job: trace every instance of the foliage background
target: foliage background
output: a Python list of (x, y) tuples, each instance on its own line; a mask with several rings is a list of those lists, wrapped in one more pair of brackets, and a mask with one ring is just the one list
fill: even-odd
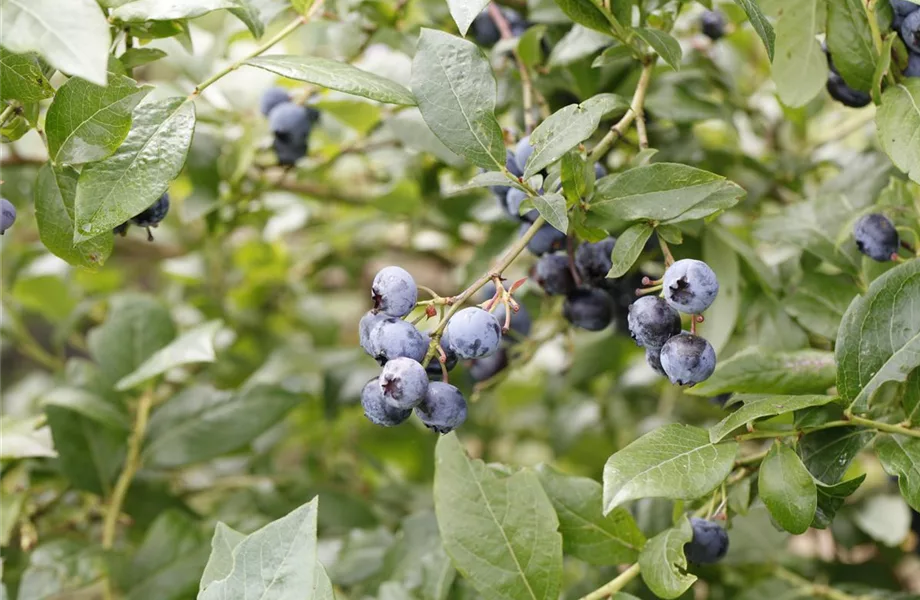
[[(338, 597), (434, 600), (500, 596), (482, 587), (495, 572), (470, 579), (457, 575), (438, 535), (475, 528), (477, 516), (447, 502), (468, 492), (475, 482), (444, 475), (466, 460), (453, 435), (439, 440), (416, 422), (393, 429), (374, 428), (363, 417), (357, 394), (378, 369), (357, 345), (357, 321), (368, 308), (369, 283), (379, 267), (396, 263), (442, 295), (460, 293), (518, 236), (485, 188), (448, 193), (478, 173), (431, 133), (418, 111), (281, 79), (323, 112), (307, 159), (285, 177), (273, 166), (267, 124), (258, 111), (258, 98), (278, 77), (246, 66), (219, 79), (196, 99), (197, 122), (184, 167), (169, 186), (174, 205), (151, 245), (138, 230), (118, 240), (104, 267), (91, 270), (59, 260), (36, 225), (46, 144), (34, 129), (2, 149), (3, 193), (19, 210), (19, 221), (3, 238), (1, 521), (4, 598), (190, 598), (196, 595), (214, 543), (247, 533), (289, 515), (273, 533), (276, 547), (289, 543), (301, 565), (321, 562)], [(773, 62), (739, 4), (723, 4), (732, 33), (714, 45), (698, 34), (699, 3), (649, 0), (640, 4), (651, 27), (671, 30), (684, 52), (679, 71), (658, 61), (646, 101), (651, 157), (632, 130), (604, 159), (612, 173), (654, 162), (683, 163), (727, 177), (748, 193), (733, 209), (681, 225), (677, 257), (702, 257), (717, 271), (723, 288), (702, 329), (724, 363), (732, 356), (739, 371), (683, 392), (655, 377), (622, 329), (596, 334), (573, 331), (562, 321), (559, 303), (528, 282), (516, 296), (538, 319), (532, 338), (521, 343), (511, 369), (475, 387), (461, 366), (451, 377), (468, 393), (470, 418), (457, 437), (467, 453), (497, 467), (473, 465), (492, 494), (513, 479), (507, 510), (516, 544), (554, 545), (554, 519), (562, 521), (565, 561), (533, 576), (547, 596), (582, 597), (613, 578), (639, 554), (621, 547), (670, 530), (678, 515), (706, 508), (711, 498), (641, 498), (613, 517), (601, 517), (601, 484), (607, 459), (639, 437), (670, 423), (714, 426), (728, 414), (708, 397), (727, 392), (820, 395), (836, 386), (834, 343), (849, 301), (889, 269), (857, 254), (848, 235), (856, 215), (880, 206), (905, 227), (917, 228), (920, 188), (893, 165), (876, 138), (875, 108), (843, 109), (822, 92), (827, 67), (806, 41), (823, 30), (823, 17), (810, 32), (800, 10), (826, 11), (825, 2), (759, 1), (777, 29)], [(743, 599), (809, 597), (917, 598), (916, 534), (910, 532), (911, 510), (876, 457), (892, 437), (871, 426), (826, 431), (800, 438), (795, 452), (825, 485), (866, 475), (858, 490), (843, 493), (833, 522), (798, 536), (781, 531), (756, 496), (756, 477), (730, 485), (731, 553), (721, 566), (691, 569), (701, 579), (680, 597)], [(318, 56), (349, 63), (408, 86), (420, 27), (457, 32), (447, 4), (441, 0), (339, 0), (265, 53)], [(603, 92), (632, 97), (642, 65), (607, 48), (612, 38), (573, 23), (552, 1), (504, 2), (525, 12), (533, 24), (518, 48), (550, 113)], [(133, 69), (136, 80), (153, 86), (143, 102), (187, 95), (210, 76), (252, 52), (295, 16), (283, 0), (249, 0), (267, 29), (260, 42), (227, 10), (135, 27), (163, 57)], [(496, 74), (498, 121), (515, 137), (524, 126), (520, 72), (503, 41), (487, 55)], [(140, 387), (114, 385), (178, 335), (197, 357)], [(917, 370), (906, 385), (889, 382), (872, 401), (872, 422), (912, 425)], [(825, 424), (846, 406), (815, 399), (806, 411), (783, 414), (761, 427), (765, 432)], [(105, 544), (107, 508), (132, 443), (143, 450), (109, 543)], [(898, 469), (905, 498), (918, 508), (920, 448), (910, 444)], [(552, 500), (571, 502), (592, 525), (582, 532), (549, 506), (540, 484)], [(133, 418), (141, 402), (154, 406), (145, 440), (132, 440)], [(29, 129), (31, 105), (3, 130), (9, 140)], [(511, 280), (526, 276), (534, 260), (523, 255), (505, 274)], [(742, 439), (745, 456), (762, 456), (771, 445)], [(658, 561), (662, 580), (683, 575), (669, 559)], [(662, 260), (653, 249), (637, 259), (653, 273)], [(656, 597), (638, 578), (627, 590), (639, 598)], [(501, 598), (534, 597), (512, 582)], [(284, 598), (319, 596), (292, 583)], [(58, 90), (67, 78), (57, 72), (49, 81)], [(605, 117), (593, 141), (616, 121)], [(316, 518), (315, 558), (308, 530)], [(48, 127), (47, 100), (37, 121)], [(19, 0), (3, 0), (6, 17)]]

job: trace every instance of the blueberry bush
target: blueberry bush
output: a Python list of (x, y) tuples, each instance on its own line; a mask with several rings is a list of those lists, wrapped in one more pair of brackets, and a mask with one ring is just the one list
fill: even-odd
[(0, 0), (0, 228), (2, 307), (0, 454), (0, 599), (421, 600), (779, 599), (885, 600), (920, 597), (920, 0)]

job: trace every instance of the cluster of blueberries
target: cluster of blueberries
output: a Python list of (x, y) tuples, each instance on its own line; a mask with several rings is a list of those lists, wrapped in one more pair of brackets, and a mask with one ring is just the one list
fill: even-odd
[(4, 234), (6, 230), (10, 228), (14, 223), (17, 215), (15, 207), (10, 201), (4, 198), (0, 198), (0, 235)]
[(113, 233), (123, 236), (127, 234), (128, 229), (131, 224), (147, 229), (148, 241), (155, 241), (150, 229), (156, 228), (159, 224), (166, 216), (170, 207), (170, 199), (167, 191), (162, 196), (155, 201), (152, 205), (127, 221), (117, 226), (113, 229)]
[[(438, 433), (447, 433), (461, 425), (467, 418), (467, 403), (461, 392), (449, 383), (431, 380), (441, 373), (442, 363), (436, 358), (426, 368), (423, 363), (428, 353), (431, 338), (404, 319), (417, 305), (417, 286), (411, 275), (401, 267), (389, 266), (377, 273), (372, 284), (373, 308), (362, 317), (359, 326), (360, 346), (382, 366), (381, 374), (367, 383), (361, 393), (361, 401), (366, 417), (373, 423), (384, 426), (395, 426), (407, 420), (413, 409), (424, 425)], [(440, 339), (441, 360), (446, 371), (452, 369), (460, 359), (486, 359), (500, 350), (503, 337), (502, 327), (495, 315), (478, 307), (470, 307), (458, 311), (448, 322)]]
[(287, 90), (279, 87), (273, 87), (266, 90), (261, 98), (260, 107), (262, 114), (267, 116), (270, 128), (273, 134), (273, 148), (277, 156), (279, 164), (283, 166), (291, 166), (307, 154), (309, 138), (313, 125), (319, 120), (319, 112), (315, 109), (293, 102)]
[(861, 217), (854, 226), (854, 236), (857, 247), (860, 252), (876, 261), (881, 262), (896, 260), (898, 250), (901, 245), (898, 233), (893, 223), (884, 215), (877, 213), (872, 213)]
[[(889, 0), (893, 11), (892, 29), (898, 32), (908, 51), (908, 63), (903, 73), (906, 77), (920, 77), (920, 5), (907, 0)], [(831, 96), (846, 106), (857, 108), (868, 105), (872, 99), (868, 93), (854, 89), (848, 86), (836, 68), (825, 44), (824, 50), (827, 55), (830, 72), (826, 87)]]
[(628, 320), (629, 333), (638, 345), (645, 348), (647, 362), (655, 371), (668, 377), (671, 383), (678, 385), (694, 385), (708, 379), (716, 368), (716, 352), (705, 338), (682, 330), (680, 313), (689, 314), (694, 320), (713, 303), (719, 291), (719, 285), (716, 275), (705, 262), (692, 259), (684, 259), (675, 262), (667, 269), (662, 280), (663, 296), (642, 296), (629, 307)]

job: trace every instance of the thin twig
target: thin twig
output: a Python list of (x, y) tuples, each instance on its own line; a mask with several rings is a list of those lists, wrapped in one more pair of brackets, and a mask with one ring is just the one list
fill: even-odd
[(599, 600), (607, 598), (620, 591), (640, 573), (639, 563), (635, 563), (624, 571), (614, 579), (592, 592), (582, 597), (581, 600)]
[(625, 114), (596, 145), (589, 156), (589, 162), (594, 163), (601, 159), (617, 140), (624, 136), (626, 132), (638, 114), (644, 114), (644, 103), (651, 76), (657, 57), (652, 57), (645, 64), (639, 79), (630, 107)]
[[(533, 130), (536, 125), (536, 121), (533, 112), (533, 100), (535, 93), (532, 79), (526, 64), (523, 61), (517, 49), (515, 47), (512, 52), (518, 67), (522, 83), (523, 104), (525, 127), (528, 134)], [(508, 22), (498, 6), (491, 2), (488, 9), (491, 18), (500, 32), (502, 39), (514, 39)]]

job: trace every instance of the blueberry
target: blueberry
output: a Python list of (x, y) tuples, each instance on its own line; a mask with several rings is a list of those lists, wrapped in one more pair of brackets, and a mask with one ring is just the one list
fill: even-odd
[(268, 115), (270, 127), (274, 135), (273, 147), (281, 165), (293, 165), (300, 158), (306, 155), (308, 147), (307, 139), (313, 124), (318, 117), (318, 113), (314, 110), (291, 102), (282, 102), (273, 108)]
[[(566, 234), (560, 231), (548, 224), (544, 224), (536, 233), (527, 244), (528, 251), (537, 256), (563, 249), (566, 243)], [(521, 224), (518, 235), (523, 236), (532, 224), (526, 222)]]
[(506, 151), (506, 169), (513, 175), (518, 178), (522, 178), (524, 173), (524, 169), (520, 168), (517, 161), (515, 151), (508, 149)]
[(515, 148), (515, 159), (518, 167), (522, 173), (526, 170), (526, 164), (528, 160), (534, 152), (534, 148), (530, 143), (530, 136), (524, 136), (517, 144)]
[(700, 22), (703, 34), (714, 41), (719, 39), (724, 36), (726, 21), (725, 16), (719, 11), (713, 11), (707, 10), (702, 14)]
[(126, 222), (114, 228), (112, 232), (124, 236), (127, 232), (130, 223), (137, 226), (146, 228), (149, 242), (154, 240), (150, 229), (158, 226), (166, 216), (170, 207), (170, 199), (167, 191), (149, 207)]
[(858, 220), (854, 228), (854, 235), (858, 250), (878, 262), (885, 262), (892, 259), (892, 255), (897, 253), (900, 243), (898, 233), (891, 221), (881, 214), (876, 213), (866, 215)]
[(510, 188), (507, 194), (503, 207), (508, 215), (514, 219), (522, 220), (522, 215), (520, 215), (520, 208), (522, 204), (528, 197), (527, 193), (517, 188)]
[(406, 270), (396, 266), (388, 266), (379, 271), (373, 280), (371, 296), (374, 302), (374, 310), (395, 317), (403, 317), (409, 314), (414, 308), (417, 302), (418, 289), (413, 277)]
[(600, 331), (609, 325), (613, 317), (613, 307), (611, 298), (605, 291), (588, 287), (582, 287), (570, 293), (566, 298), (563, 308), (563, 316), (571, 323), (577, 327), (592, 331)]
[(690, 519), (693, 533), (692, 539), (684, 547), (685, 556), (690, 563), (699, 564), (710, 564), (715, 563), (724, 558), (728, 550), (729, 542), (728, 534), (721, 526), (714, 522), (694, 517)]
[(707, 340), (699, 336), (684, 332), (669, 339), (661, 349), (660, 359), (662, 367), (672, 383), (678, 385), (694, 385), (708, 379), (716, 368), (716, 356), (714, 350)]
[(282, 103), (291, 101), (288, 91), (284, 88), (275, 86), (265, 90), (260, 100), (260, 109), (262, 114), (266, 116), (270, 113), (273, 108)]
[(521, 14), (511, 9), (504, 8), (502, 11), (508, 21), (511, 32), (514, 37), (519, 37), (526, 31), (529, 25)]
[(537, 262), (533, 271), (533, 278), (548, 295), (565, 295), (573, 291), (576, 286), (567, 255), (561, 254), (548, 254), (541, 257)]
[(903, 73), (907, 77), (920, 77), (920, 53), (914, 53), (909, 53), (908, 65)]
[(371, 328), (368, 345), (375, 351), (374, 357), (381, 366), (396, 358), (405, 357), (421, 362), (426, 355), (429, 345), (429, 340), (413, 325), (401, 319), (394, 317), (385, 317)]
[(692, 314), (698, 314), (703, 312), (714, 302), (719, 290), (719, 285), (716, 275), (706, 263), (698, 260), (690, 259), (684, 259), (676, 262), (667, 269), (664, 275), (664, 297), (671, 306), (680, 312)]
[(483, 10), (480, 14), (476, 16), (471, 25), (470, 30), (477, 44), (486, 47), (493, 47), (501, 38), (501, 33), (489, 14), (487, 10)]
[(902, 17), (906, 17), (912, 13), (920, 9), (920, 5), (919, 5), (908, 0), (889, 0), (894, 13), (894, 14)]
[(406, 410), (395, 408), (385, 401), (379, 383), (378, 378), (374, 378), (367, 383), (363, 389), (361, 395), (361, 402), (366, 417), (373, 423), (381, 426), (390, 427), (398, 425), (406, 420), (411, 414), (411, 410)]
[(498, 349), (502, 339), (502, 327), (494, 315), (475, 306), (458, 311), (449, 321), (447, 327), (451, 349), (462, 359), (479, 358), (490, 355)]
[(655, 348), (661, 348), (667, 340), (681, 332), (681, 321), (679, 313), (662, 298), (658, 296), (645, 296), (636, 300), (628, 309), (628, 326), (631, 336), (639, 346)]
[(726, 404), (733, 394), (729, 392), (717, 395), (709, 398), (709, 401), (713, 404), (717, 405), (724, 408)]
[(508, 366), (508, 356), (505, 348), (501, 348), (490, 356), (470, 361), (468, 368), (471, 378), (476, 382), (486, 381), (496, 375)]
[(455, 386), (441, 382), (433, 382), (428, 385), (427, 392), (422, 402), (415, 409), (416, 414), (425, 426), (439, 434), (446, 434), (463, 424), (467, 417), (467, 403), (460, 391)]
[(595, 179), (600, 179), (608, 174), (607, 170), (601, 163), (597, 162), (594, 165)]
[[(490, 189), (495, 195), (502, 207), (506, 209), (505, 199), (509, 191), (514, 188), (510, 186), (491, 186)], [(514, 157), (514, 154), (509, 148), (506, 152), (506, 165), (507, 170), (517, 177), (524, 175), (517, 167), (516, 161)], [(517, 218), (516, 213), (513, 217)]]
[(378, 350), (372, 343), (372, 333), (374, 328), (387, 317), (372, 311), (368, 311), (361, 319), (359, 323), (359, 339), (361, 347), (371, 356), (377, 356)]
[(15, 222), (17, 213), (14, 205), (8, 200), (4, 198), (0, 198), (0, 235), (3, 235)]
[(584, 281), (595, 285), (603, 283), (612, 266), (611, 256), (616, 240), (612, 236), (595, 243), (583, 242), (577, 249), (575, 255), (575, 266)]
[(384, 398), (390, 405), (400, 409), (410, 409), (415, 407), (423, 400), (428, 388), (429, 381), (425, 368), (417, 361), (410, 358), (402, 357), (390, 360), (384, 365), (378, 380)]
[(920, 53), (920, 11), (916, 10), (905, 17), (900, 29), (901, 36), (906, 46), (913, 52)]
[(661, 375), (666, 377), (667, 375), (662, 366), (660, 357), (661, 353), (661, 348), (650, 347), (646, 349), (646, 360), (648, 365), (656, 372)]
[(861, 91), (855, 90), (847, 85), (842, 76), (831, 70), (826, 86), (827, 90), (831, 97), (848, 107), (858, 108), (866, 106), (871, 102), (871, 98), (869, 94)]

